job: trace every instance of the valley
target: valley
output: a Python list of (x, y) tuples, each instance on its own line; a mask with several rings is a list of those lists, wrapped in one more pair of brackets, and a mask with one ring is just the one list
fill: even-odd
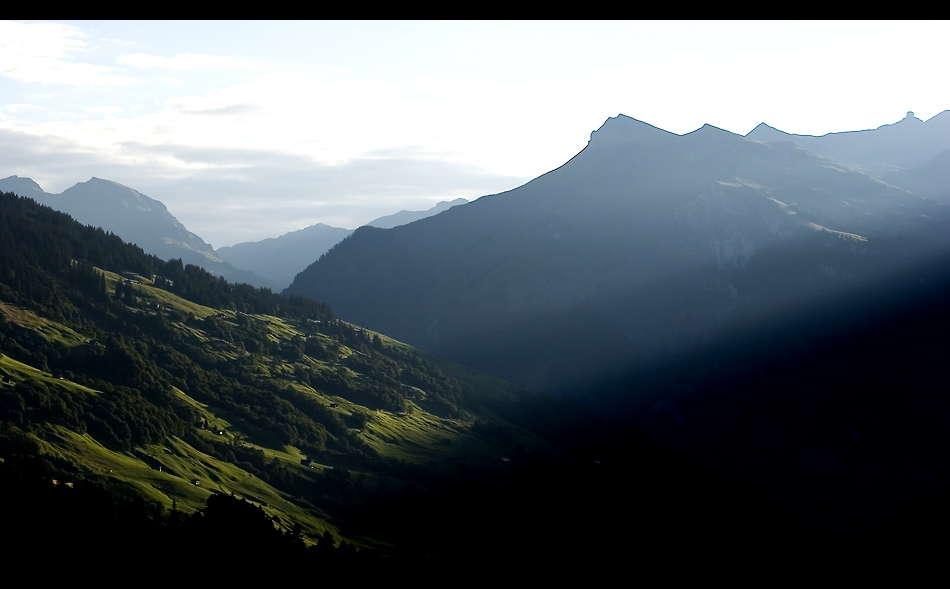
[[(72, 549), (84, 559), (101, 549), (124, 558), (172, 544), (221, 558), (234, 554), (307, 559), (344, 579), (349, 567), (431, 571), (532, 569), (563, 561), (574, 572), (591, 565), (620, 570), (634, 547), (641, 561), (671, 566), (683, 558), (726, 562), (736, 552), (779, 566), (793, 559), (846, 566), (876, 554), (931, 550), (926, 539), (946, 523), (950, 442), (942, 334), (950, 327), (950, 214), (941, 196), (944, 113), (924, 123), (909, 115), (904, 121), (849, 137), (804, 138), (761, 126), (744, 138), (709, 125), (680, 136), (621, 115), (594, 132), (588, 146), (563, 166), (508, 192), (391, 216), (351, 232), (318, 225), (279, 238), (215, 250), (175, 220), (163, 205), (127, 187), (95, 178), (71, 191), (101, 217), (80, 219), (50, 208), (54, 199), (28, 179), (9, 177), (0, 186), (0, 322), (0, 475), (5, 521), (25, 537), (18, 554), (27, 555), (49, 529), (95, 539)], [(144, 212), (137, 245), (103, 226)], [(911, 142), (916, 160), (895, 156)], [(236, 538), (231, 544), (211, 539), (223, 530)], [(161, 234), (155, 214), (179, 237)], [(281, 295), (271, 286), (296, 277)]]

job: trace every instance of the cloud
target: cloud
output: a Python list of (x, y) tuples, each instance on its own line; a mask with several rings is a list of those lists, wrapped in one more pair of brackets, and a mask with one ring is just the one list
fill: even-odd
[(62, 84), (90, 87), (105, 86), (124, 86), (136, 84), (142, 81), (121, 74), (117, 68), (80, 62), (72, 60), (73, 55), (87, 49), (86, 34), (75, 27), (58, 23), (34, 23), (0, 22), (0, 75), (27, 83)]
[[(48, 192), (58, 193), (93, 176), (119, 182), (162, 202), (186, 227), (216, 247), (277, 236), (320, 222), (339, 227), (355, 228), (378, 217), (404, 209), (426, 210), (438, 201), (464, 197), (470, 199), (515, 188), (530, 178), (504, 176), (473, 165), (444, 160), (413, 147), (385, 150), (389, 157), (382, 157), (382, 149), (368, 157), (356, 157), (337, 165), (319, 163), (309, 156), (262, 148), (224, 148), (183, 144), (154, 144), (132, 141), (121, 142), (110, 149), (96, 149), (76, 140), (0, 128), (0, 153), (7, 154), (0, 170), (0, 177), (15, 175), (32, 178)], [(112, 157), (116, 151), (124, 157)]]
[(140, 52), (132, 54), (120, 54), (116, 60), (117, 63), (127, 65), (141, 69), (149, 69), (153, 68), (180, 71), (204, 69), (239, 68), (253, 68), (262, 67), (262, 63), (255, 61), (243, 60), (231, 57), (206, 54), (194, 54), (186, 53), (177, 55), (173, 57), (158, 56)]
[(369, 151), (363, 154), (363, 157), (367, 159), (420, 159), (438, 157), (446, 152), (437, 153), (426, 150), (423, 146), (414, 145), (410, 146), (390, 147), (375, 149)]
[(0, 54), (4, 59), (3, 64), (19, 56), (28, 56), (55, 59), (65, 58), (70, 53), (82, 50), (86, 45), (84, 38), (89, 36), (76, 27), (55, 23), (24, 23), (8, 21), (0, 21)]
[(234, 104), (225, 106), (209, 108), (179, 108), (178, 111), (184, 114), (209, 116), (230, 115), (251, 115), (265, 112), (261, 106), (253, 104)]
[(12, 113), (16, 113), (22, 111), (39, 111), (46, 110), (46, 108), (38, 105), (21, 103), (13, 104), (4, 105), (3, 109), (8, 111)]
[(84, 107), (84, 111), (92, 113), (105, 114), (107, 115), (121, 112), (124, 110), (121, 106), (107, 105)]

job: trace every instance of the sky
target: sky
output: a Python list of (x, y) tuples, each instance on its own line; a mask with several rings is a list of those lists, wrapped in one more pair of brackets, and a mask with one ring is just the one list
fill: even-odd
[(279, 21), (0, 21), (0, 177), (32, 177), (46, 192), (57, 193), (93, 177), (116, 181), (162, 202), (189, 229), (216, 247), (277, 236), (318, 223), (351, 229), (400, 210), (425, 210), (444, 200), (476, 198), (509, 190), (562, 165), (586, 146), (590, 133), (621, 113), (681, 135), (709, 124), (744, 136), (761, 122), (791, 133), (815, 135), (872, 128), (900, 121), (908, 110), (925, 121), (950, 107), (950, 81), (944, 68), (950, 49), (950, 22), (560, 21), (285, 22)]

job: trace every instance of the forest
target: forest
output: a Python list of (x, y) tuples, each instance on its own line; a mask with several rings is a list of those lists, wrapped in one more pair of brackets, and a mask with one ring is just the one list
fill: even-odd
[[(219, 493), (195, 496), (181, 486), (202, 484), (173, 471), (167, 452), (193, 451), (262, 481), (308, 514), (303, 528), (286, 513), (277, 516), (285, 532), (317, 548), (332, 541), (356, 551), (401, 550), (404, 558), (432, 551), (446, 558), (459, 556), (454, 544), (444, 542), (446, 503), (479, 497), (479, 507), (460, 516), (465, 537), (477, 538), (488, 521), (502, 522), (511, 509), (534, 511), (547, 502), (524, 495), (510, 502), (524, 471), (559, 479), (588, 462), (566, 450), (567, 432), (582, 430), (592, 437), (604, 423), (578, 405), (495, 384), (473, 386), (445, 374), (434, 361), (401, 344), (338, 320), (324, 304), (223, 281), (196, 267), (153, 257), (99, 229), (82, 226), (63, 214), (8, 193), (0, 197), (0, 367), (0, 452), (6, 475), (25, 487), (5, 486), (13, 504), (30, 503), (18, 525), (34, 528), (40, 511), (48, 528), (89, 528), (66, 514), (77, 501), (112, 502), (138, 514), (126, 524), (177, 530), (184, 513), (208, 513)], [(80, 454), (65, 443), (66, 431), (81, 437), (81, 444), (102, 444), (103, 450), (134, 458), (177, 480), (141, 497), (148, 505), (121, 503), (136, 493), (137, 482), (109, 477), (98, 458)], [(404, 442), (425, 459), (392, 451), (398, 431), (370, 439), (364, 432), (385, 418), (386, 423), (421, 418), (440, 434), (425, 449), (423, 440)], [(230, 496), (218, 471), (217, 491)], [(513, 481), (501, 491), (494, 488), (502, 477)], [(456, 446), (483, 454), (478, 458), (460, 453)], [(495, 499), (481, 496), (490, 487)], [(300, 461), (286, 459), (291, 449)]]

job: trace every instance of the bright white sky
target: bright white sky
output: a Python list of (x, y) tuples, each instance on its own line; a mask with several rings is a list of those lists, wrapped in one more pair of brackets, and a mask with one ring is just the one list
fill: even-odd
[(421, 210), (457, 197), (473, 198), (511, 189), (566, 162), (586, 145), (592, 131), (620, 113), (682, 135), (707, 123), (743, 135), (761, 122), (791, 133), (813, 134), (873, 128), (898, 121), (910, 110), (925, 121), (950, 107), (950, 81), (945, 72), (950, 51), (949, 22), (232, 22), (108, 22), (0, 22), (0, 178), (15, 175), (33, 178), (46, 192), (58, 193), (93, 176), (122, 183), (163, 202), (186, 227), (216, 247), (272, 237), (319, 222), (350, 229), (400, 209)]

